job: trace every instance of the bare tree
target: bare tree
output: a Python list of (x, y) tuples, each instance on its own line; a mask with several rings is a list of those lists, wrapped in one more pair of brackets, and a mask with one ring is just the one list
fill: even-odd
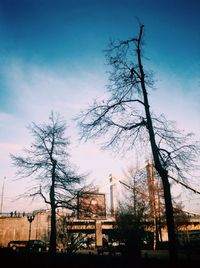
[(56, 208), (63, 207), (71, 209), (76, 207), (77, 205), (76, 199), (77, 191), (81, 189), (79, 185), (84, 177), (76, 174), (75, 170), (69, 162), (69, 154), (67, 151), (69, 144), (69, 139), (65, 137), (66, 124), (58, 114), (56, 115), (52, 112), (49, 118), (49, 123), (37, 124), (33, 123), (29, 128), (34, 139), (34, 141), (28, 149), (24, 149), (24, 156), (20, 156), (10, 155), (14, 164), (18, 169), (17, 175), (21, 178), (31, 177), (38, 181), (37, 186), (30, 189), (30, 191), (25, 195), (34, 198), (38, 195), (43, 198), (44, 202), (50, 205), (51, 211), (51, 223), (50, 244), (49, 251), (54, 254), (56, 250)]
[(147, 233), (146, 230), (147, 228), (149, 216), (147, 211), (148, 209), (145, 202), (141, 197), (141, 196), (133, 191), (132, 195), (129, 195), (128, 202), (120, 202), (117, 209), (116, 214), (115, 236), (121, 244), (121, 242), (125, 243), (128, 255), (132, 258), (134, 253), (134, 260), (140, 256), (140, 250), (142, 249), (144, 240)]
[(80, 249), (83, 243), (87, 237), (87, 233), (79, 233), (75, 231), (77, 230), (73, 230), (74, 222), (75, 218), (68, 214), (64, 213), (61, 210), (61, 213), (58, 213), (57, 224), (57, 240), (61, 251), (66, 251), (69, 253), (73, 253)]
[[(131, 202), (131, 206), (133, 210), (132, 214), (137, 218), (138, 217), (143, 219), (143, 221), (150, 221), (151, 216), (150, 215), (151, 213), (149, 203), (149, 198), (147, 182), (147, 177), (146, 173), (144, 169), (136, 169), (132, 167), (130, 167), (125, 171), (124, 172), (124, 176), (125, 180), (123, 181), (119, 181), (127, 190), (125, 200), (130, 200)], [(128, 203), (127, 206), (128, 208)], [(140, 208), (142, 207), (143, 209)], [(141, 215), (139, 214), (142, 213)]]
[[(164, 199), (162, 193), (162, 188), (160, 184), (160, 179), (154, 171), (153, 166), (148, 162), (146, 167), (139, 169), (130, 167), (125, 173), (125, 178), (129, 180), (127, 183), (120, 180), (120, 183), (126, 187), (130, 191), (133, 193), (133, 211), (137, 210), (138, 203), (140, 206), (141, 200), (145, 205), (146, 218), (147, 226), (153, 230), (153, 246), (154, 250), (159, 249), (160, 242), (162, 242), (162, 226), (166, 225), (166, 221), (167, 220), (163, 221), (164, 215)], [(125, 199), (129, 200), (128, 198)]]
[(152, 153), (156, 169), (162, 180), (163, 185), (167, 223), (168, 231), (170, 258), (176, 260), (176, 248), (172, 201), (170, 189), (169, 176), (169, 172), (171, 171), (185, 179), (186, 172), (191, 168), (194, 163), (198, 149), (197, 143), (193, 143), (192, 134), (185, 134), (177, 129), (173, 123), (165, 119), (164, 115), (156, 116), (150, 109), (148, 95), (148, 91), (154, 86), (153, 76), (151, 72), (144, 70), (143, 63), (142, 47), (143, 43), (144, 26), (141, 24), (137, 37), (122, 41), (111, 41), (107, 50), (105, 51), (108, 65), (110, 66), (108, 92), (111, 96), (107, 99), (99, 102), (95, 101), (87, 110), (82, 112), (77, 118), (81, 132), (81, 138), (85, 140), (92, 138), (104, 137), (106, 141), (104, 148), (123, 148), (124, 152), (128, 150), (137, 147), (142, 141), (143, 147), (149, 147)]

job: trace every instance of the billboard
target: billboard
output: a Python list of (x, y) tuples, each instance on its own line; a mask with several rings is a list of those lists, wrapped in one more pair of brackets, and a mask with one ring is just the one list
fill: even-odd
[(105, 194), (98, 193), (84, 192), (80, 192), (78, 195), (78, 218), (81, 219), (99, 219), (104, 218), (107, 216), (106, 215)]

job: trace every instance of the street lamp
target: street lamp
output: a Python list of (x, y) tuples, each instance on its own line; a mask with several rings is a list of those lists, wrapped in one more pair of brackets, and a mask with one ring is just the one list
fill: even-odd
[(31, 214), (33, 215), (27, 215), (27, 219), (29, 222), (29, 239), (28, 239), (30, 242), (31, 232), (31, 224), (35, 217), (35, 215)]

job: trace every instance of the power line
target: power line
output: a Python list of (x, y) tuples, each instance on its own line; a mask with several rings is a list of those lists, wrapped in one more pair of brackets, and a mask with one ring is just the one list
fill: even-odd
[[(200, 192), (188, 185), (182, 182), (170, 175), (167, 176), (172, 179), (176, 182), (180, 184), (186, 188), (192, 191), (197, 194), (200, 194)], [(145, 168), (144, 166), (143, 168), (139, 169), (141, 170)]]
[(169, 178), (170, 178), (174, 180), (176, 182), (180, 184), (186, 188), (192, 191), (197, 194), (200, 194), (200, 192), (196, 190), (190, 186), (174, 178), (173, 176), (169, 175), (168, 174)]
[(144, 199), (149, 200), (150, 199), (148, 195), (139, 190), (134, 186), (128, 184), (120, 180), (119, 181), (119, 182), (128, 188), (136, 191), (141, 194), (144, 198)]
[[(141, 195), (142, 195), (144, 199), (149, 200), (150, 200), (150, 197), (148, 195), (141, 191), (137, 189), (138, 188), (134, 186), (126, 183), (120, 180), (119, 181), (119, 182), (128, 188), (132, 190), (138, 191), (137, 192)], [(184, 213), (196, 216), (200, 216), (200, 214), (192, 212), (187, 211), (177, 207), (173, 206), (173, 209), (184, 212)], [(164, 203), (160, 202), (160, 204), (164, 205)]]
[(180, 200), (183, 202), (187, 202), (188, 200), (188, 202), (196, 200), (200, 200), (200, 198), (193, 198), (189, 199)]

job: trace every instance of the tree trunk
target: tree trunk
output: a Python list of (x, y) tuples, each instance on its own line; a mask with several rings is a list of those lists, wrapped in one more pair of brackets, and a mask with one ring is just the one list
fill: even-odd
[[(149, 133), (151, 147), (152, 149), (153, 157), (156, 169), (161, 178), (163, 186), (165, 203), (166, 215), (167, 226), (168, 232), (169, 246), (170, 260), (172, 261), (176, 261), (176, 248), (175, 227), (174, 222), (173, 209), (171, 195), (170, 186), (168, 178), (168, 174), (167, 170), (162, 167), (159, 157), (159, 152), (155, 141), (155, 137), (153, 129), (152, 123), (149, 111), (146, 113), (150, 116), (147, 116), (147, 125)], [(149, 106), (147, 106), (147, 110), (149, 110)]]
[(155, 137), (150, 113), (149, 108), (148, 100), (146, 90), (144, 85), (144, 91), (143, 89), (144, 97), (145, 108), (147, 123), (147, 127), (149, 134), (150, 141), (155, 167), (157, 171), (161, 178), (163, 185), (165, 203), (166, 215), (168, 234), (169, 244), (169, 248), (170, 260), (172, 261), (176, 261), (176, 247), (175, 230), (172, 201), (171, 197), (170, 186), (168, 178), (168, 174), (167, 170), (162, 167), (159, 156), (159, 151), (156, 144)]
[(175, 229), (173, 212), (173, 208), (171, 196), (169, 180), (168, 179), (168, 173), (165, 169), (160, 172), (157, 170), (162, 179), (163, 186), (164, 192), (165, 205), (166, 213), (167, 226), (168, 232), (169, 246), (170, 258), (172, 261), (176, 261), (177, 258), (176, 253), (176, 244)]
[(174, 222), (173, 209), (170, 188), (170, 186), (168, 178), (168, 173), (166, 169), (162, 166), (159, 155), (159, 151), (156, 143), (154, 130), (153, 127), (152, 120), (150, 112), (150, 108), (147, 93), (145, 82), (145, 75), (141, 59), (141, 52), (140, 48), (143, 30), (143, 25), (140, 30), (139, 38), (138, 39), (137, 48), (138, 64), (140, 71), (140, 81), (143, 95), (144, 103), (146, 118), (147, 129), (149, 134), (150, 143), (151, 147), (156, 170), (160, 176), (163, 184), (164, 196), (165, 202), (166, 216), (168, 235), (170, 260), (172, 261), (176, 261), (177, 257), (176, 250), (175, 227)]
[(56, 252), (56, 213), (55, 196), (55, 175), (56, 163), (58, 163), (54, 160), (53, 160), (52, 177), (52, 183), (50, 191), (50, 195), (51, 211), (51, 226), (50, 239), (50, 243), (49, 252), (53, 254), (57, 253)]

